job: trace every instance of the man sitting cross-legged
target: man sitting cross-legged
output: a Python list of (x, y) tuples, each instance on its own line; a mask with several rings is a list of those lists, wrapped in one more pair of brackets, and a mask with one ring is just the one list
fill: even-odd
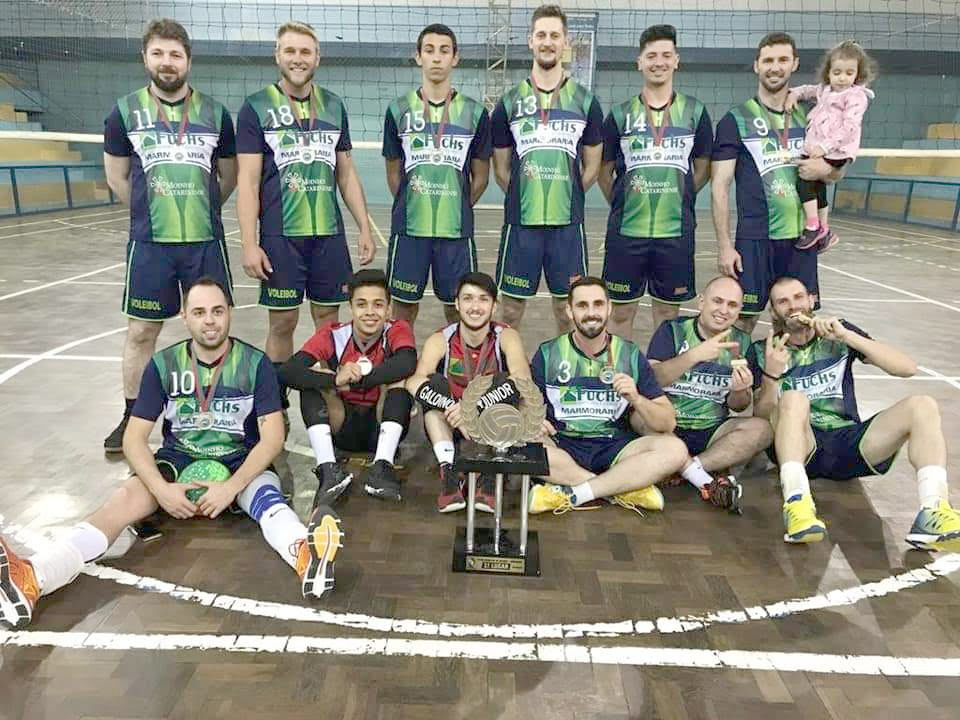
[(704, 500), (733, 512), (740, 512), (742, 487), (728, 471), (734, 465), (745, 462), (769, 446), (772, 440), (772, 431), (768, 420), (753, 417), (729, 418), (729, 411), (741, 412), (750, 405), (753, 380), (745, 358), (751, 343), (750, 336), (734, 326), (743, 302), (743, 293), (738, 281), (720, 275), (709, 282), (698, 298), (699, 315), (670, 320), (661, 324), (651, 339), (647, 354), (657, 380), (673, 403), (677, 418), (675, 433), (685, 442), (690, 456), (681, 472), (682, 477), (698, 489)]
[[(234, 502), (259, 525), (266, 542), (299, 574), (303, 595), (319, 597), (334, 586), (333, 561), (343, 541), (338, 518), (327, 506), (316, 507), (306, 528), (282, 497), (278, 478), (270, 465), (282, 448), (284, 435), (279, 386), (273, 365), (260, 350), (229, 336), (231, 312), (226, 289), (210, 276), (199, 278), (183, 296), (183, 316), (191, 338), (157, 352), (147, 365), (123, 438), (123, 451), (134, 473), (85, 521), (73, 527), (62, 540), (22, 560), (0, 539), (0, 619), (15, 627), (29, 623), (38, 599), (74, 581), (85, 563), (101, 557), (126, 527), (162, 509), (175, 518), (217, 517)], [(198, 460), (218, 460), (230, 474), (224, 482), (174, 482), (182, 471)], [(147, 443), (156, 419), (163, 416), (163, 443), (155, 454)], [(194, 502), (186, 493), (207, 488)]]
[(813, 317), (814, 298), (800, 280), (782, 276), (769, 289), (773, 329), (766, 339), (752, 343), (749, 359), (753, 368), (756, 415), (770, 418), (775, 434), (774, 445), (783, 495), (784, 541), (791, 543), (819, 542), (826, 534), (826, 525), (817, 517), (808, 477), (823, 477), (839, 481), (888, 472), (900, 447), (907, 445), (909, 462), (916, 471), (920, 508), (906, 540), (917, 549), (960, 551), (960, 515), (949, 505), (945, 445), (938, 405), (933, 398), (923, 395), (907, 396), (863, 422), (859, 417), (852, 370), (853, 360), (865, 361), (896, 377), (911, 377), (916, 371), (916, 362), (899, 349), (873, 339), (852, 324), (835, 317)]
[[(671, 433), (675, 425), (674, 408), (660, 388), (645, 357), (635, 344), (605, 331), (612, 308), (603, 280), (590, 277), (576, 281), (571, 287), (566, 311), (575, 329), (541, 345), (532, 361), (533, 379), (543, 392), (547, 405), (545, 436), (551, 475), (548, 483), (532, 487), (528, 510), (533, 513), (548, 511), (561, 512), (601, 497), (630, 509), (662, 510), (663, 498), (655, 484), (679, 472), (688, 459), (685, 444)], [(638, 438), (640, 432), (655, 433)]]
[[(462, 479), (453, 472), (455, 452), (454, 438), (464, 434), (460, 409), (460, 399), (469, 381), (480, 375), (504, 375), (529, 379), (530, 371), (520, 335), (512, 328), (492, 320), (497, 303), (497, 288), (492, 278), (484, 273), (472, 272), (460, 278), (455, 301), (459, 321), (430, 336), (424, 345), (416, 371), (407, 382), (407, 388), (424, 409), (424, 426), (440, 467), (440, 493), (437, 500), (437, 509), (441, 512), (452, 512), (465, 508)], [(476, 495), (476, 508), (485, 512), (494, 512), (492, 477), (481, 476)]]
[(416, 367), (416, 348), (411, 328), (405, 320), (389, 321), (390, 301), (385, 273), (378, 270), (361, 270), (353, 276), (348, 286), (351, 322), (324, 324), (280, 370), (280, 377), (287, 386), (300, 390), (302, 415), (317, 463), (315, 471), (319, 482), (315, 503), (331, 504), (348, 488), (353, 476), (336, 462), (334, 447), (353, 452), (375, 452), (374, 461), (364, 480), (364, 490), (372, 496), (401, 501), (401, 484), (394, 467), (396, 450), (409, 425), (412, 403), (403, 383)]

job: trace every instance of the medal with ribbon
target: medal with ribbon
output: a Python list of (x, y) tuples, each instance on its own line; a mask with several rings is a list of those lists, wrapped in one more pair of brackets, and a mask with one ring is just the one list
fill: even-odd
[(210, 380), (209, 387), (205, 395), (202, 392), (197, 360), (195, 355), (191, 350), (191, 366), (195, 381), (195, 394), (199, 410), (191, 416), (197, 430), (208, 430), (214, 426), (214, 414), (208, 409), (215, 394), (216, 389), (226, 358), (230, 351), (231, 347), (228, 340), (228, 347), (217, 362)]
[[(311, 85), (311, 90), (309, 96), (304, 99), (295, 99), (280, 83), (280, 86), (289, 102), (294, 123), (297, 128), (300, 132), (304, 145), (309, 146), (310, 140), (308, 133), (316, 129), (317, 115), (318, 115), (316, 95), (316, 88)], [(305, 129), (301, 123), (302, 118), (299, 117), (300, 104), (305, 101), (309, 104), (309, 124)]]
[(439, 126), (430, 119), (432, 109), (432, 105), (421, 88), (418, 92), (418, 94), (423, 104), (426, 117), (434, 127), (433, 138), (433, 151), (431, 155), (431, 162), (434, 164), (440, 164), (443, 158), (442, 147), (442, 140), (449, 117), (450, 104), (454, 94), (452, 87), (448, 92), (443, 104), (443, 112)]
[(359, 368), (362, 376), (367, 376), (373, 369), (373, 362), (366, 354), (381, 341), (383, 335), (382, 331), (378, 336), (365, 343), (359, 339), (356, 333), (352, 334), (352, 339), (355, 346), (360, 353), (360, 357), (355, 361)]
[(653, 136), (654, 142), (654, 146), (658, 147), (662, 145), (662, 142), (666, 132), (670, 125), (669, 116), (673, 101), (673, 95), (661, 111), (661, 122), (658, 127), (654, 121), (654, 109), (648, 103), (641, 91), (641, 99), (644, 105), (648, 125)]
[[(183, 102), (183, 109), (182, 116), (176, 136), (177, 136), (176, 145), (181, 146), (185, 132), (189, 124), (189, 110), (192, 97), (192, 89), (188, 88), (187, 94)], [(166, 128), (169, 134), (173, 135), (174, 131), (171, 123), (167, 116), (160, 99), (151, 89), (149, 92), (155, 103), (158, 118)], [(159, 141), (159, 134), (157, 140)]]

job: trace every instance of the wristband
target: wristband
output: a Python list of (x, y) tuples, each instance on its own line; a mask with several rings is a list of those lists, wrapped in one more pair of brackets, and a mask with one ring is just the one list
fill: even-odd
[(416, 400), (427, 410), (437, 410), (444, 411), (455, 404), (455, 400), (447, 394), (432, 385), (431, 380), (427, 380), (416, 390)]
[(782, 377), (782, 375), (780, 376), (775, 376), (770, 374), (764, 369), (762, 369), (761, 372), (764, 376), (770, 379), (775, 381), (779, 381)]

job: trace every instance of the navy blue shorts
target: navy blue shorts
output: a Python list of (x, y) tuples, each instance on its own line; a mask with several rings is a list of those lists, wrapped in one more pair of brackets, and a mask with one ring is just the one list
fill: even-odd
[(352, 264), (345, 235), (341, 233), (336, 235), (299, 237), (261, 236), (261, 246), (270, 260), (273, 270), (267, 281), (261, 281), (260, 305), (273, 309), (289, 309), (298, 307), (303, 302), (304, 296), (313, 303), (323, 305), (337, 305), (346, 301), (348, 295), (347, 285), (353, 273)]
[[(896, 453), (875, 466), (871, 465), (862, 455), (860, 447), (863, 437), (873, 420), (872, 418), (863, 422), (834, 430), (822, 430), (812, 427), (815, 443), (815, 448), (806, 459), (805, 468), (809, 478), (819, 477), (838, 481), (843, 481), (865, 476), (885, 474), (891, 467), (896, 457)], [(774, 444), (768, 450), (768, 455), (775, 464), (779, 465)]]
[(127, 248), (127, 265), (122, 310), (127, 316), (140, 320), (161, 321), (175, 316), (180, 312), (182, 292), (191, 286), (196, 279), (207, 274), (220, 282), (228, 292), (228, 299), (232, 304), (232, 284), (225, 243), (219, 239), (200, 243), (163, 243), (129, 241)]
[(535, 296), (539, 285), (541, 269), (545, 275), (549, 291), (554, 297), (565, 298), (572, 283), (587, 274), (588, 266), (586, 239), (582, 223), (564, 226), (534, 227), (507, 224), (503, 227), (497, 263), (496, 279), (500, 292), (508, 296), (524, 299)]
[(611, 300), (615, 303), (624, 303), (636, 301), (649, 289), (650, 296), (660, 301), (678, 304), (695, 298), (694, 236), (667, 238), (643, 238), (623, 236), (614, 230), (608, 228), (605, 252), (603, 275)]
[(458, 282), (465, 274), (475, 271), (477, 267), (476, 247), (473, 238), (456, 239), (393, 235), (389, 241), (386, 271), (391, 297), (403, 303), (417, 303), (423, 298), (428, 276), (432, 267), (433, 288), (435, 296), (443, 303), (451, 304), (455, 301)]
[(695, 456), (701, 453), (708, 447), (713, 436), (719, 428), (720, 424), (704, 429), (686, 429), (678, 427), (674, 429), (674, 434), (684, 442), (691, 456)]
[(611, 438), (576, 438), (558, 434), (554, 439), (558, 447), (568, 453), (578, 465), (590, 471), (598, 474), (606, 471), (617, 461), (618, 456), (625, 447), (638, 438), (624, 435)]
[[(169, 482), (175, 482), (180, 473), (189, 465), (199, 459), (182, 452), (173, 449), (161, 447), (154, 455), (160, 474)], [(240, 467), (246, 458), (245, 454), (236, 453), (222, 458), (210, 458), (225, 465), (233, 474)]]
[(800, 279), (812, 294), (816, 295), (815, 310), (820, 308), (817, 268), (817, 257), (816, 248), (806, 251), (798, 250), (793, 246), (797, 239), (781, 240), (751, 240), (737, 239), (735, 247), (742, 257), (743, 271), (738, 278), (744, 292), (744, 303), (741, 315), (749, 316), (759, 314), (767, 304), (769, 289), (774, 280), (782, 276), (791, 276)]

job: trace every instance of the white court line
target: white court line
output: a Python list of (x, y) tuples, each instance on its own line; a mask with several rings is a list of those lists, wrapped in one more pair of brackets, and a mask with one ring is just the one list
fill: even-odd
[[(904, 229), (897, 227), (892, 227), (889, 232), (899, 233), (921, 237), (931, 238), (937, 240), (948, 242), (960, 242), (960, 235), (951, 237)], [(838, 222), (860, 227), (869, 228), (875, 233), (887, 226), (882, 225), (866, 223), (859, 221), (847, 219), (841, 216), (834, 219)]]
[(122, 356), (102, 356), (80, 355), (59, 355), (48, 357), (41, 355), (10, 353), (12, 354), (0, 354), (0, 359), (28, 359), (37, 358), (41, 360), (57, 360), (98, 362), (122, 362)]
[(83, 219), (89, 217), (100, 217), (106, 215), (121, 213), (128, 213), (128, 209), (124, 208), (125, 209), (68, 216), (54, 218), (52, 217), (41, 220), (17, 223), (13, 223), (5, 225), (0, 225), (0, 231), (11, 229), (18, 229), (22, 227), (50, 223), (57, 219), (62, 220), (68, 220)]
[(94, 226), (122, 221), (127, 222), (129, 218), (125, 217), (119, 217), (87, 223), (75, 223), (68, 219), (58, 218), (51, 220), (55, 223), (67, 225), (73, 227), (93, 228)]
[(73, 341), (62, 345), (35, 356), (20, 363), (0, 374), (0, 385), (1, 385), (24, 370), (42, 360), (49, 358), (74, 347), (122, 332), (128, 330), (125, 324), (123, 327), (107, 331)]
[(918, 365), (918, 369), (926, 374), (933, 379), (940, 380), (946, 382), (955, 388), (960, 390), (960, 379), (946, 376), (933, 369)]
[(6, 300), (26, 294), (49, 288), (58, 285), (71, 282), (79, 279), (124, 266), (126, 263), (118, 263), (88, 272), (40, 285), (35, 286), (31, 288), (0, 296), (0, 301)]
[(955, 312), (960, 312), (960, 307), (951, 305), (928, 297), (889, 285), (843, 270), (820, 263), (819, 267), (870, 284), (923, 301), (930, 304), (936, 305)]
[[(946, 250), (953, 252), (960, 252), (960, 247), (951, 247), (940, 243), (945, 242), (950, 242), (944, 238), (941, 242), (933, 242), (910, 239), (887, 235), (879, 232), (864, 230), (857, 228), (844, 228), (841, 222), (834, 225), (840, 229), (854, 234), (859, 238), (863, 236), (871, 236), (895, 243), (897, 247), (902, 249), (905, 244), (908, 247), (921, 247), (936, 248)], [(850, 249), (849, 245), (845, 246), (839, 246), (843, 249)]]
[(480, 659), (499, 661), (558, 662), (587, 664), (732, 670), (753, 670), (895, 677), (960, 677), (960, 658), (822, 654), (795, 652), (752, 651), (630, 646), (590, 646), (574, 644), (399, 639), (395, 638), (329, 638), (298, 635), (208, 635), (42, 631), (0, 631), (0, 647), (53, 647), (84, 650), (117, 651), (171, 651), (194, 650), (256, 654), (296, 654)]

